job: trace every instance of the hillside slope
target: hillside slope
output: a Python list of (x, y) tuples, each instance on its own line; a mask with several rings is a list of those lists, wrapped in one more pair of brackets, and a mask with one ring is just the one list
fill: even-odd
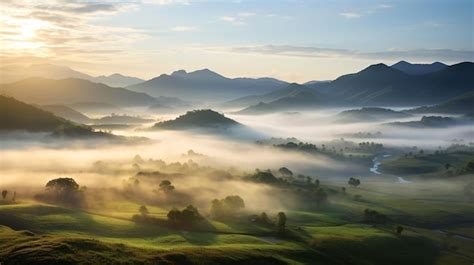
[(83, 124), (87, 124), (92, 122), (92, 119), (82, 113), (71, 108), (66, 106), (60, 105), (42, 105), (44, 106), (39, 106), (39, 108), (52, 113), (57, 116), (74, 122)]
[(414, 113), (429, 113), (452, 114), (467, 114), (474, 113), (474, 91), (464, 95), (450, 100), (443, 103), (431, 106), (425, 106), (413, 109), (407, 110), (407, 112)]
[(26, 102), (44, 105), (54, 104), (58, 104), (62, 105), (80, 102), (95, 102), (99, 101), (105, 103), (121, 106), (147, 106), (155, 102), (154, 98), (144, 93), (138, 93), (122, 88), (113, 88), (103, 84), (94, 83), (86, 80), (69, 78), (71, 79), (56, 80), (40, 78), (31, 78), (24, 80), (9, 84), (0, 85), (0, 92)]

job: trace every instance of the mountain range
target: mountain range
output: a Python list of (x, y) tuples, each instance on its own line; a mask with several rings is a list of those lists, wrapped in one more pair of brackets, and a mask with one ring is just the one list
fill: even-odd
[(175, 71), (171, 75), (163, 74), (158, 77), (152, 79), (145, 82), (127, 87), (127, 89), (135, 91), (148, 93), (150, 95), (157, 96), (175, 97), (189, 101), (216, 102), (233, 99), (239, 97), (256, 94), (263, 94), (280, 89), (289, 83), (271, 78), (227, 78), (208, 69), (204, 69), (191, 72), (187, 72), (183, 70)]
[(127, 90), (123, 88), (115, 88), (99, 83), (95, 83), (86, 80), (73, 78), (58, 80), (39, 78), (31, 78), (8, 84), (0, 84), (0, 93), (14, 97), (22, 101), (43, 105), (48, 105), (55, 104), (66, 105), (81, 102), (96, 102), (98, 101), (119, 106), (141, 106), (150, 105), (156, 102), (156, 99), (144, 93), (140, 93)]
[[(175, 71), (170, 75), (164, 74), (150, 80), (129, 86), (125, 88), (111, 87), (101, 83), (99, 79), (107, 77), (97, 77), (97, 81), (88, 81), (89, 76), (66, 67), (47, 65), (33, 65), (27, 70), (31, 73), (42, 73), (48, 76), (54, 76), (54, 79), (38, 78), (31, 78), (7, 84), (0, 84), (0, 92), (30, 103), (45, 105), (71, 105), (79, 102), (86, 103), (108, 104), (118, 107), (141, 106), (152, 106), (149, 111), (156, 113), (186, 110), (193, 106), (228, 101), (219, 106), (244, 108), (240, 114), (278, 112), (321, 107), (348, 106), (364, 107), (434, 105), (474, 91), (474, 65), (471, 61), (448, 66), (438, 62), (431, 64), (411, 64), (403, 60), (393, 65), (374, 64), (356, 73), (344, 75), (332, 81), (309, 82), (304, 85), (292, 84), (272, 78), (228, 78), (207, 69), (189, 72), (183, 70)], [(3, 66), (2, 73), (2, 78), (8, 77), (10, 73), (17, 73), (21, 77), (23, 68), (15, 68), (15, 66)], [(119, 75), (111, 75), (118, 80), (124, 77)], [(59, 79), (71, 75), (78, 78)], [(9, 68), (5, 75), (3, 70)], [(50, 69), (46, 74), (44, 69)], [(134, 82), (141, 81), (136, 78)]]
[(135, 77), (125, 76), (117, 73), (107, 76), (103, 75), (95, 77), (72, 69), (68, 67), (61, 66), (50, 64), (33, 64), (29, 66), (13, 65), (8, 65), (0, 67), (0, 71), (2, 74), (0, 77), (0, 83), (10, 83), (33, 77), (38, 77), (52, 79), (58, 79), (75, 78), (82, 79), (97, 83), (102, 83), (114, 87), (123, 87), (132, 85), (145, 81)]
[(474, 87), (474, 63), (470, 62), (464, 62), (450, 66), (447, 66), (443, 69), (435, 72), (431, 72), (426, 74), (414, 75), (406, 73), (383, 64), (378, 64), (372, 65), (357, 73), (344, 75), (329, 83), (325, 84), (316, 84), (311, 87), (323, 93), (346, 100), (360, 106), (400, 106), (432, 104), (436, 104), (473, 91)]

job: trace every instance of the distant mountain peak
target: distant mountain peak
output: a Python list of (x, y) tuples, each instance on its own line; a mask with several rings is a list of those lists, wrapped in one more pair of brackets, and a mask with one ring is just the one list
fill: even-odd
[(442, 70), (447, 67), (447, 65), (443, 63), (439, 62), (435, 62), (430, 64), (415, 64), (402, 60), (392, 65), (391, 68), (395, 69), (408, 74), (413, 75), (419, 75), (431, 73), (436, 72)]
[(386, 64), (382, 63), (377, 63), (379, 64), (375, 64), (368, 66), (370, 67), (365, 68), (368, 70), (369, 69), (385, 69), (389, 67)]
[(373, 73), (382, 72), (393, 71), (394, 69), (390, 67), (383, 63), (377, 63), (379, 64), (375, 64), (371, 65), (364, 69), (359, 72), (360, 73)]
[(225, 78), (225, 77), (207, 68), (205, 68), (203, 69), (194, 71), (189, 73), (189, 75), (194, 76), (200, 76), (208, 78), (214, 78), (216, 77), (221, 78)]
[(179, 76), (187, 74), (188, 73), (184, 70), (183, 69), (179, 70), (172, 72), (171, 76)]

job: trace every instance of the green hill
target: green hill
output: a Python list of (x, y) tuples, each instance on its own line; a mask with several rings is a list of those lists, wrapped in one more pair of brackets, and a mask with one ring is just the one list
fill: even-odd
[(170, 120), (157, 123), (151, 128), (156, 129), (165, 129), (169, 130), (192, 129), (228, 129), (235, 126), (239, 126), (240, 124), (234, 120), (230, 119), (219, 113), (209, 109), (204, 110), (198, 110), (190, 111), (185, 114), (180, 116), (173, 120)]
[(39, 131), (52, 131), (61, 126), (73, 126), (72, 123), (62, 118), (60, 118), (51, 113), (19, 101), (13, 98), (4, 96), (0, 96), (0, 130), (23, 130), (36, 132)]
[(116, 138), (118, 136), (102, 132), (96, 132), (90, 127), (83, 125), (76, 124), (65, 119), (58, 117), (51, 113), (34, 106), (21, 102), (13, 98), (0, 95), (0, 131), (14, 131), (19, 130), (33, 132), (51, 132), (52, 136), (61, 137), (87, 137)]

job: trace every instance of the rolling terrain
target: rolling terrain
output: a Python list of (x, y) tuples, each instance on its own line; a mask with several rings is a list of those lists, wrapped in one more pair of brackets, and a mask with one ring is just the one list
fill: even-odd
[(9, 84), (4, 84), (0, 85), (0, 92), (26, 102), (44, 105), (56, 104), (65, 105), (83, 102), (97, 102), (99, 99), (101, 103), (113, 104), (119, 106), (146, 106), (154, 103), (155, 99), (147, 94), (134, 92), (121, 88), (115, 88), (102, 84), (95, 83), (80, 79), (67, 79), (57, 80), (41, 78), (31, 78)]

